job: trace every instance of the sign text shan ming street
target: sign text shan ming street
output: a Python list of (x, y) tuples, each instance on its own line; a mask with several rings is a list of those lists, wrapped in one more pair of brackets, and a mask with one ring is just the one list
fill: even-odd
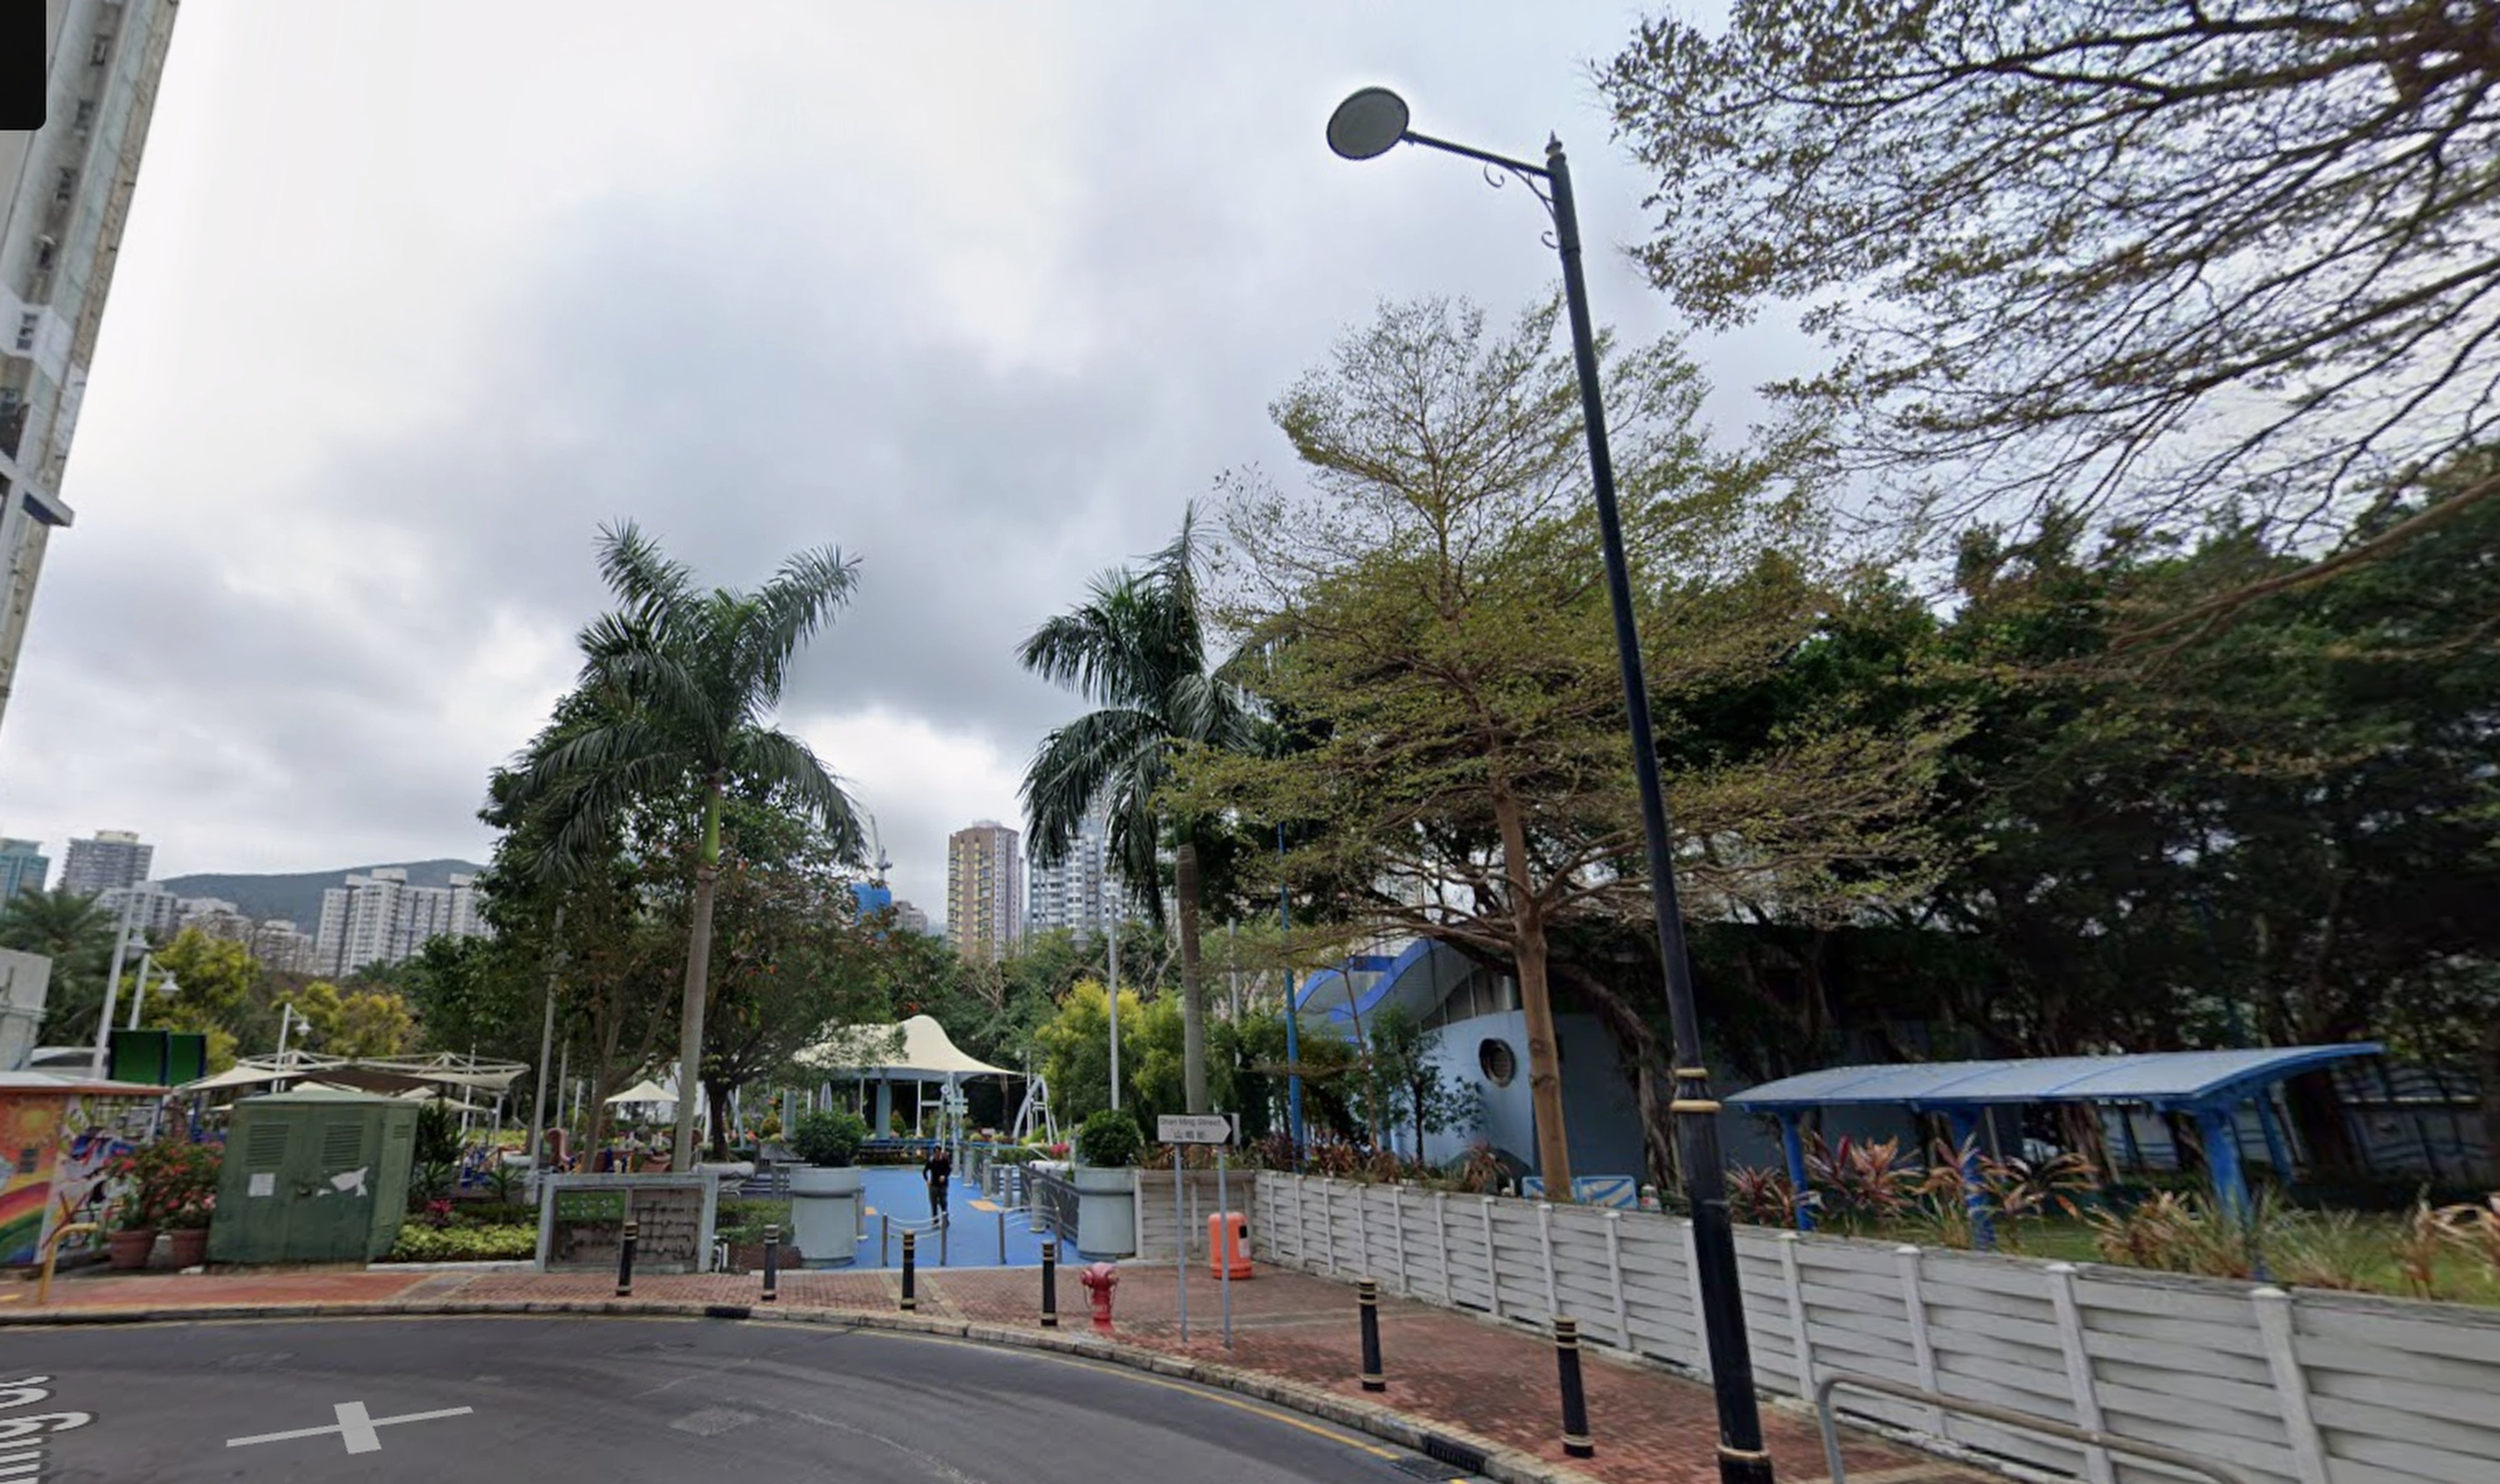
[(1229, 1115), (1159, 1115), (1157, 1135), (1159, 1141), (1173, 1144), (1226, 1144), (1232, 1140), (1233, 1125)]

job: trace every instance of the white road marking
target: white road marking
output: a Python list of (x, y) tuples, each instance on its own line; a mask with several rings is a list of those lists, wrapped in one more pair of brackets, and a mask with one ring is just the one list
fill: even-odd
[(384, 1426), (470, 1414), (475, 1410), (469, 1406), (373, 1419), (362, 1402), (337, 1403), (333, 1408), (339, 1420), (336, 1425), (304, 1429), (228, 1439), (227, 1447), (241, 1446), (338, 1434), (350, 1454), (379, 1451), (380, 1441), (377, 1429)]

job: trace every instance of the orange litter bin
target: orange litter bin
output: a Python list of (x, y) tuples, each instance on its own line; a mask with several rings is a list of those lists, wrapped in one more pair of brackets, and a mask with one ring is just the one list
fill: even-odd
[(1254, 1276), (1254, 1270), (1247, 1253), (1246, 1217), (1236, 1210), (1211, 1214), (1208, 1219), (1208, 1247), (1210, 1271), (1214, 1276), (1246, 1279)]

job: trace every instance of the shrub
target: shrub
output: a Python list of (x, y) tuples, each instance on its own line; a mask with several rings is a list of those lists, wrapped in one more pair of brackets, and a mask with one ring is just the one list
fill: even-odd
[(473, 1226), (518, 1225), (536, 1225), (538, 1218), (538, 1207), (526, 1204), (484, 1201), (462, 1201), (452, 1207), (458, 1219)]
[(1135, 1165), (1143, 1149), (1144, 1138), (1135, 1119), (1125, 1111), (1105, 1109), (1091, 1114), (1080, 1127), (1074, 1142), (1078, 1159), (1086, 1165), (1102, 1168), (1117, 1168)]
[(1819, 1208), (1840, 1223), (1878, 1224), (1903, 1216), (1913, 1204), (1924, 1175), (1904, 1154), (1897, 1139), (1859, 1140), (1846, 1136), (1828, 1146), (1817, 1134), (1807, 1138), (1806, 1155), (1809, 1187), (1822, 1197)]
[(384, 1262), (443, 1262), (514, 1260), (534, 1257), (538, 1234), (533, 1227), (510, 1225), (494, 1226), (450, 1226), (404, 1225)]
[(2479, 1259), (2490, 1280), (2500, 1286), (2500, 1193), (2492, 1193), (2482, 1204), (2462, 1204), (2449, 1207), (2439, 1213), (2449, 1238), (2469, 1254)]
[(809, 1165), (832, 1168), (851, 1167), (869, 1132), (865, 1120), (847, 1110), (834, 1109), (812, 1112), (799, 1119), (791, 1144), (797, 1158)]
[(408, 1192), (410, 1208), (414, 1209), (433, 1200), (447, 1198), (453, 1190), (457, 1176), (457, 1165), (452, 1162), (422, 1160), (412, 1165)]
[[(1796, 1221), (1798, 1198), (1785, 1170), (1737, 1166), (1727, 1171), (1726, 1189), (1731, 1216), (1738, 1222), (1793, 1229)], [(1815, 1193), (1809, 1191), (1804, 1198), (1809, 1208), (1816, 1204)]]
[(461, 1140), (458, 1123), (444, 1101), (430, 1101), (419, 1105), (415, 1122), (411, 1159), (418, 1165), (444, 1164), (456, 1166), (461, 1156)]
[(1042, 1148), (1032, 1145), (1014, 1145), (998, 1150), (993, 1157), (993, 1163), (1003, 1165), (1029, 1165), (1046, 1157), (1046, 1153)]

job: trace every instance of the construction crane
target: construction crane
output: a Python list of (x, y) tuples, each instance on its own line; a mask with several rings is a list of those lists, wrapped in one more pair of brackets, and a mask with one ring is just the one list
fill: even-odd
[(871, 812), (868, 816), (872, 834), (872, 842), (874, 853), (873, 865), (875, 872), (874, 883), (881, 888), (886, 885), (891, 863), (883, 849), (874, 815)]

